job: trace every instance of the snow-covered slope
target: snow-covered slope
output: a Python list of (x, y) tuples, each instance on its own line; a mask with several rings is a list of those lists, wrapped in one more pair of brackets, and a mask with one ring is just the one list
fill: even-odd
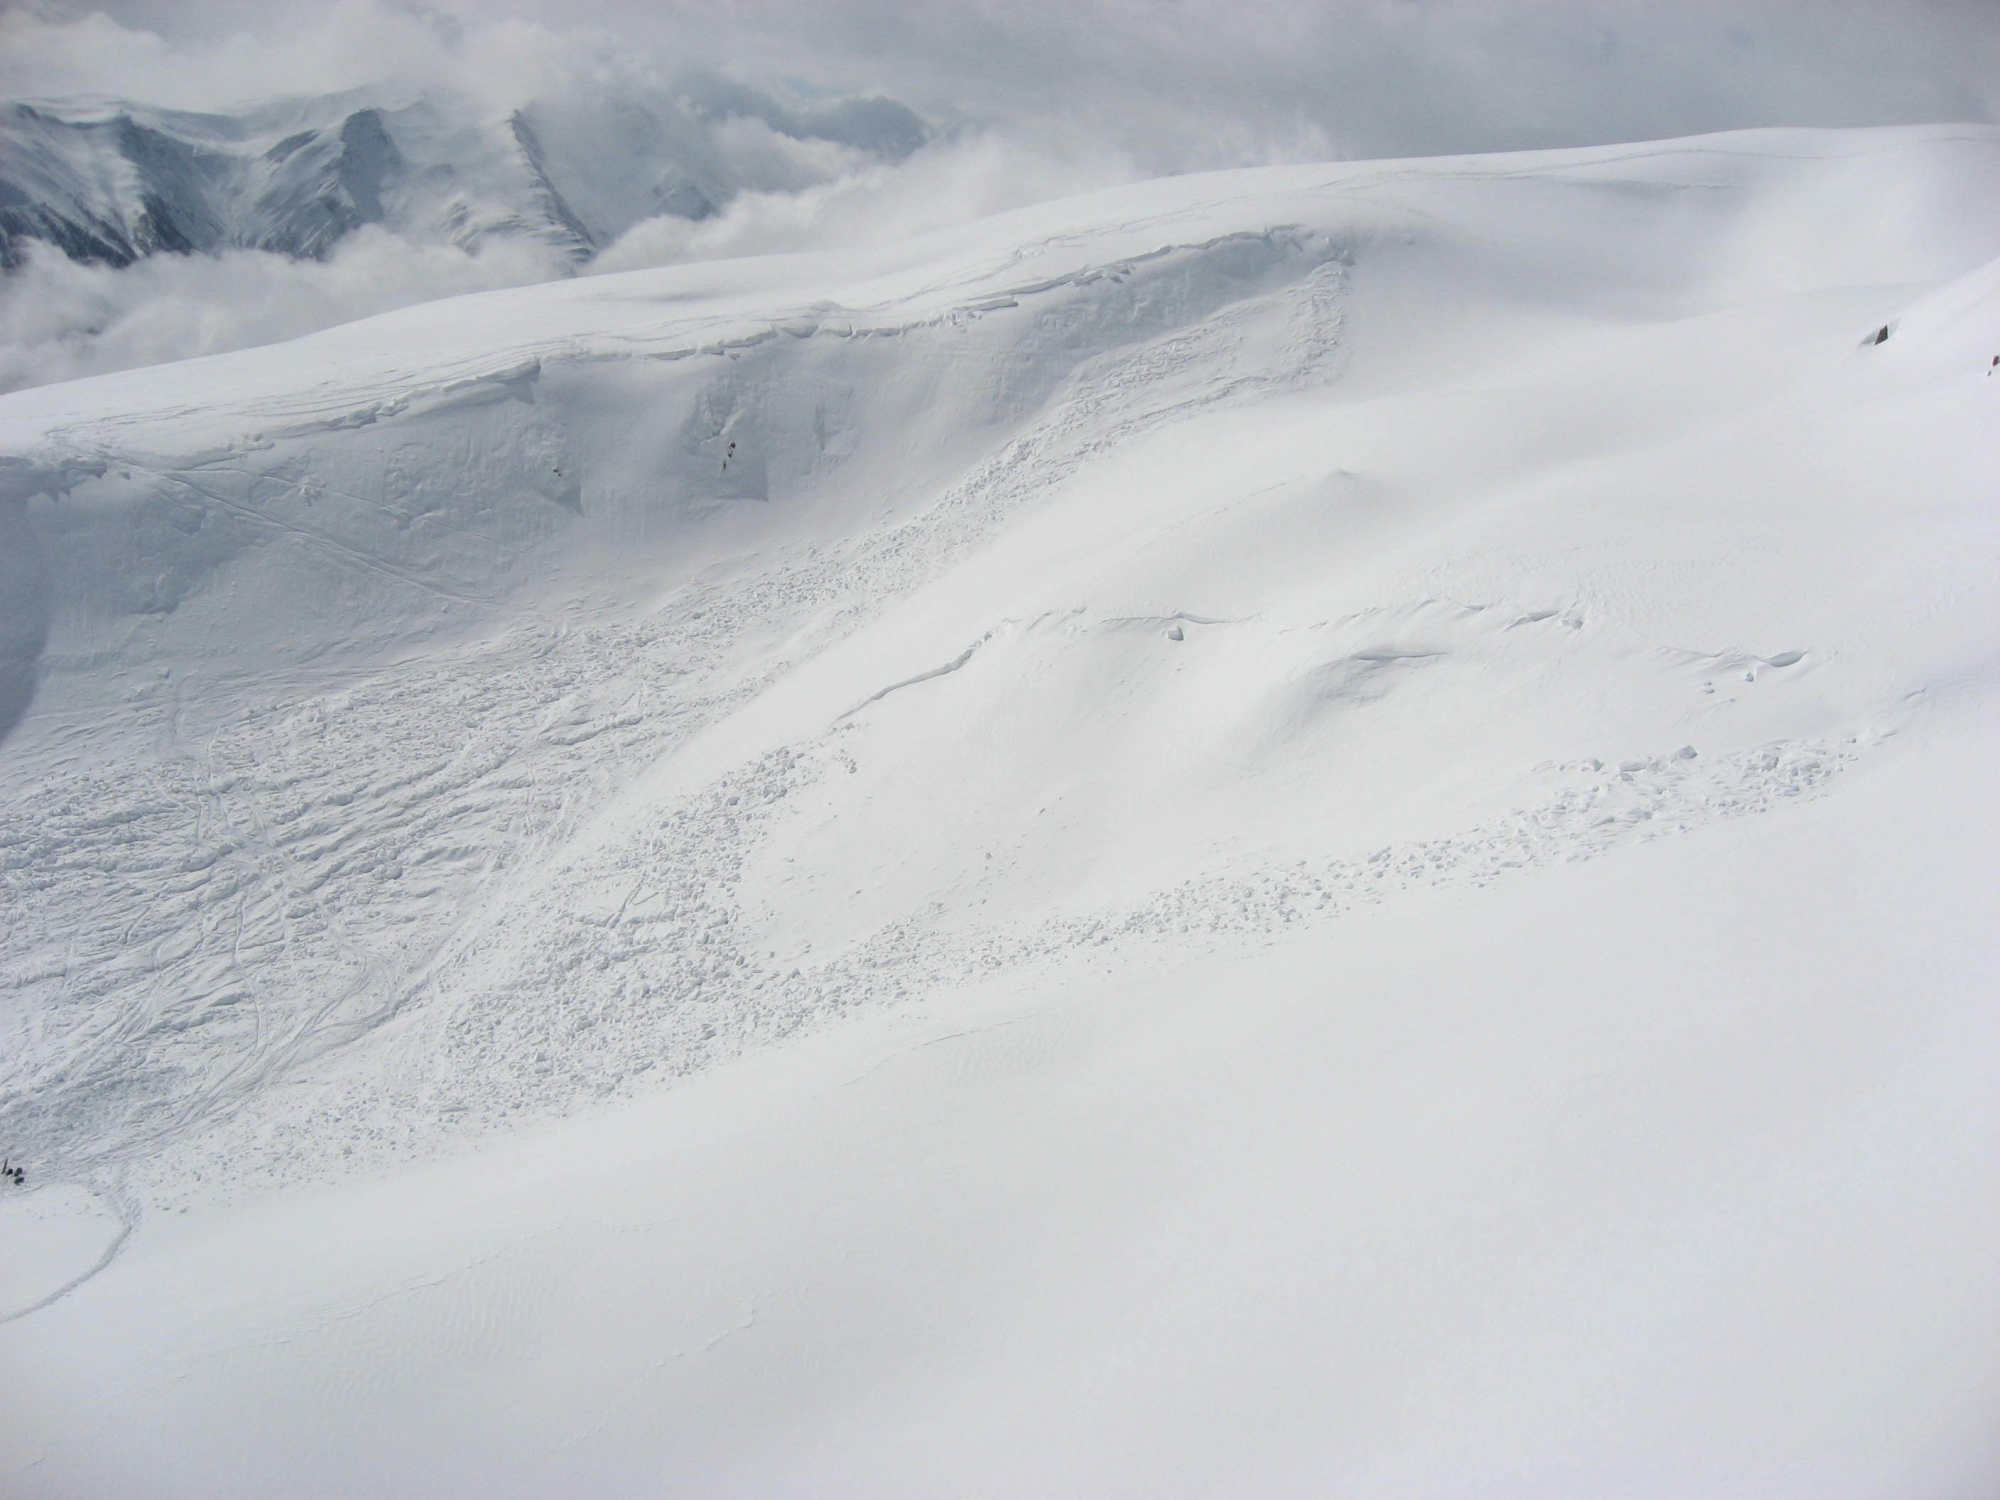
[(1994, 976), (1978, 895), (1992, 876), (1994, 460), (2000, 457), (2000, 131), (1934, 128), (1737, 135), (1595, 151), (1217, 173), (1064, 201), (884, 250), (684, 267), (437, 302), (276, 347), (16, 394), (0, 401), (10, 736), (0, 751), (6, 1050), (0, 1138), (36, 1188), (3, 1203), (15, 1256), (0, 1354), (39, 1376), (8, 1412), (22, 1494), (1282, 1493), (1973, 1494), (1999, 1474), (1984, 1418), (1999, 1397)]
[(15, 266), (33, 240), (50, 243), (74, 259), (121, 266), (154, 251), (262, 250), (318, 258), (361, 225), (375, 224), (416, 239), (476, 248), (495, 236), (528, 237), (573, 260), (585, 260), (639, 221), (662, 214), (700, 220), (745, 189), (794, 189), (828, 177), (855, 160), (899, 160), (923, 142), (926, 127), (910, 110), (886, 98), (847, 96), (794, 107), (747, 86), (697, 72), (662, 92), (613, 87), (535, 101), (494, 116), (466, 98), (388, 88), (266, 102), (215, 115), (166, 110), (118, 100), (14, 101), (0, 105), (0, 265)]

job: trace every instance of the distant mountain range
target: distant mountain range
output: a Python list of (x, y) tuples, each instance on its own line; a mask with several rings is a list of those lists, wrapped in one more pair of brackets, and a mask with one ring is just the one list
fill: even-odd
[(695, 221), (714, 214), (742, 190), (798, 190), (867, 158), (898, 161), (925, 143), (930, 127), (904, 104), (878, 96), (827, 96), (795, 103), (716, 75), (690, 75), (665, 92), (539, 101), (498, 115), (450, 93), (368, 90), (265, 102), (220, 113), (177, 112), (108, 98), (0, 103), (0, 266), (19, 266), (33, 241), (46, 242), (76, 261), (121, 266), (152, 253), (254, 249), (318, 259), (363, 224), (473, 249), (492, 236), (537, 237), (580, 264), (639, 221), (667, 213)]

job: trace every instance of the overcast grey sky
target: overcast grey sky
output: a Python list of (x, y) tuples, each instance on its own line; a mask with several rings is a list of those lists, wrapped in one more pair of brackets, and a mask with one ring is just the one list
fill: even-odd
[(1111, 141), (1151, 171), (1279, 158), (1433, 153), (1643, 139), (1762, 124), (1850, 125), (1995, 118), (2000, 112), (2000, 0), (1138, 0), (559, 0), (349, 0), (301, 5), (279, 0), (13, 0), (0, 19), (0, 88), (10, 95), (107, 92), (190, 106), (370, 81), (388, 67), (450, 80), (509, 101), (563, 72), (675, 70), (692, 64), (893, 94), (936, 117), (1084, 132)]

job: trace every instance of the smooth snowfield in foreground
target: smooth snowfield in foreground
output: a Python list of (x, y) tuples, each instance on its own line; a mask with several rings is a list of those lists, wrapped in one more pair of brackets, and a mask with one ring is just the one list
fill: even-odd
[(2000, 377), (2000, 130), (1765, 131), (1614, 149), (1214, 173), (1066, 200), (878, 252), (704, 264), (439, 302), (261, 350), (19, 393), (0, 401), (0, 1145), (31, 1177), (0, 1197), (0, 1487), (23, 1496), (1444, 1495), (1979, 1497), (2000, 1484), (2000, 941), (1995, 940)]

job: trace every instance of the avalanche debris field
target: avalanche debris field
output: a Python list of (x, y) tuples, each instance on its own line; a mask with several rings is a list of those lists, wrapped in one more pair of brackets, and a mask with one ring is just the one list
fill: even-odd
[(252, 350), (0, 397), (0, 1144), (29, 1180), (0, 1195), (0, 1487), (18, 1496), (1552, 1494), (1948, 1497), (2000, 1483), (2000, 1006), (1994, 923), (2000, 416), (2000, 130), (1943, 127), (1743, 133), (1623, 148), (1219, 172), (1088, 194), (879, 250), (721, 262), (479, 293)]

